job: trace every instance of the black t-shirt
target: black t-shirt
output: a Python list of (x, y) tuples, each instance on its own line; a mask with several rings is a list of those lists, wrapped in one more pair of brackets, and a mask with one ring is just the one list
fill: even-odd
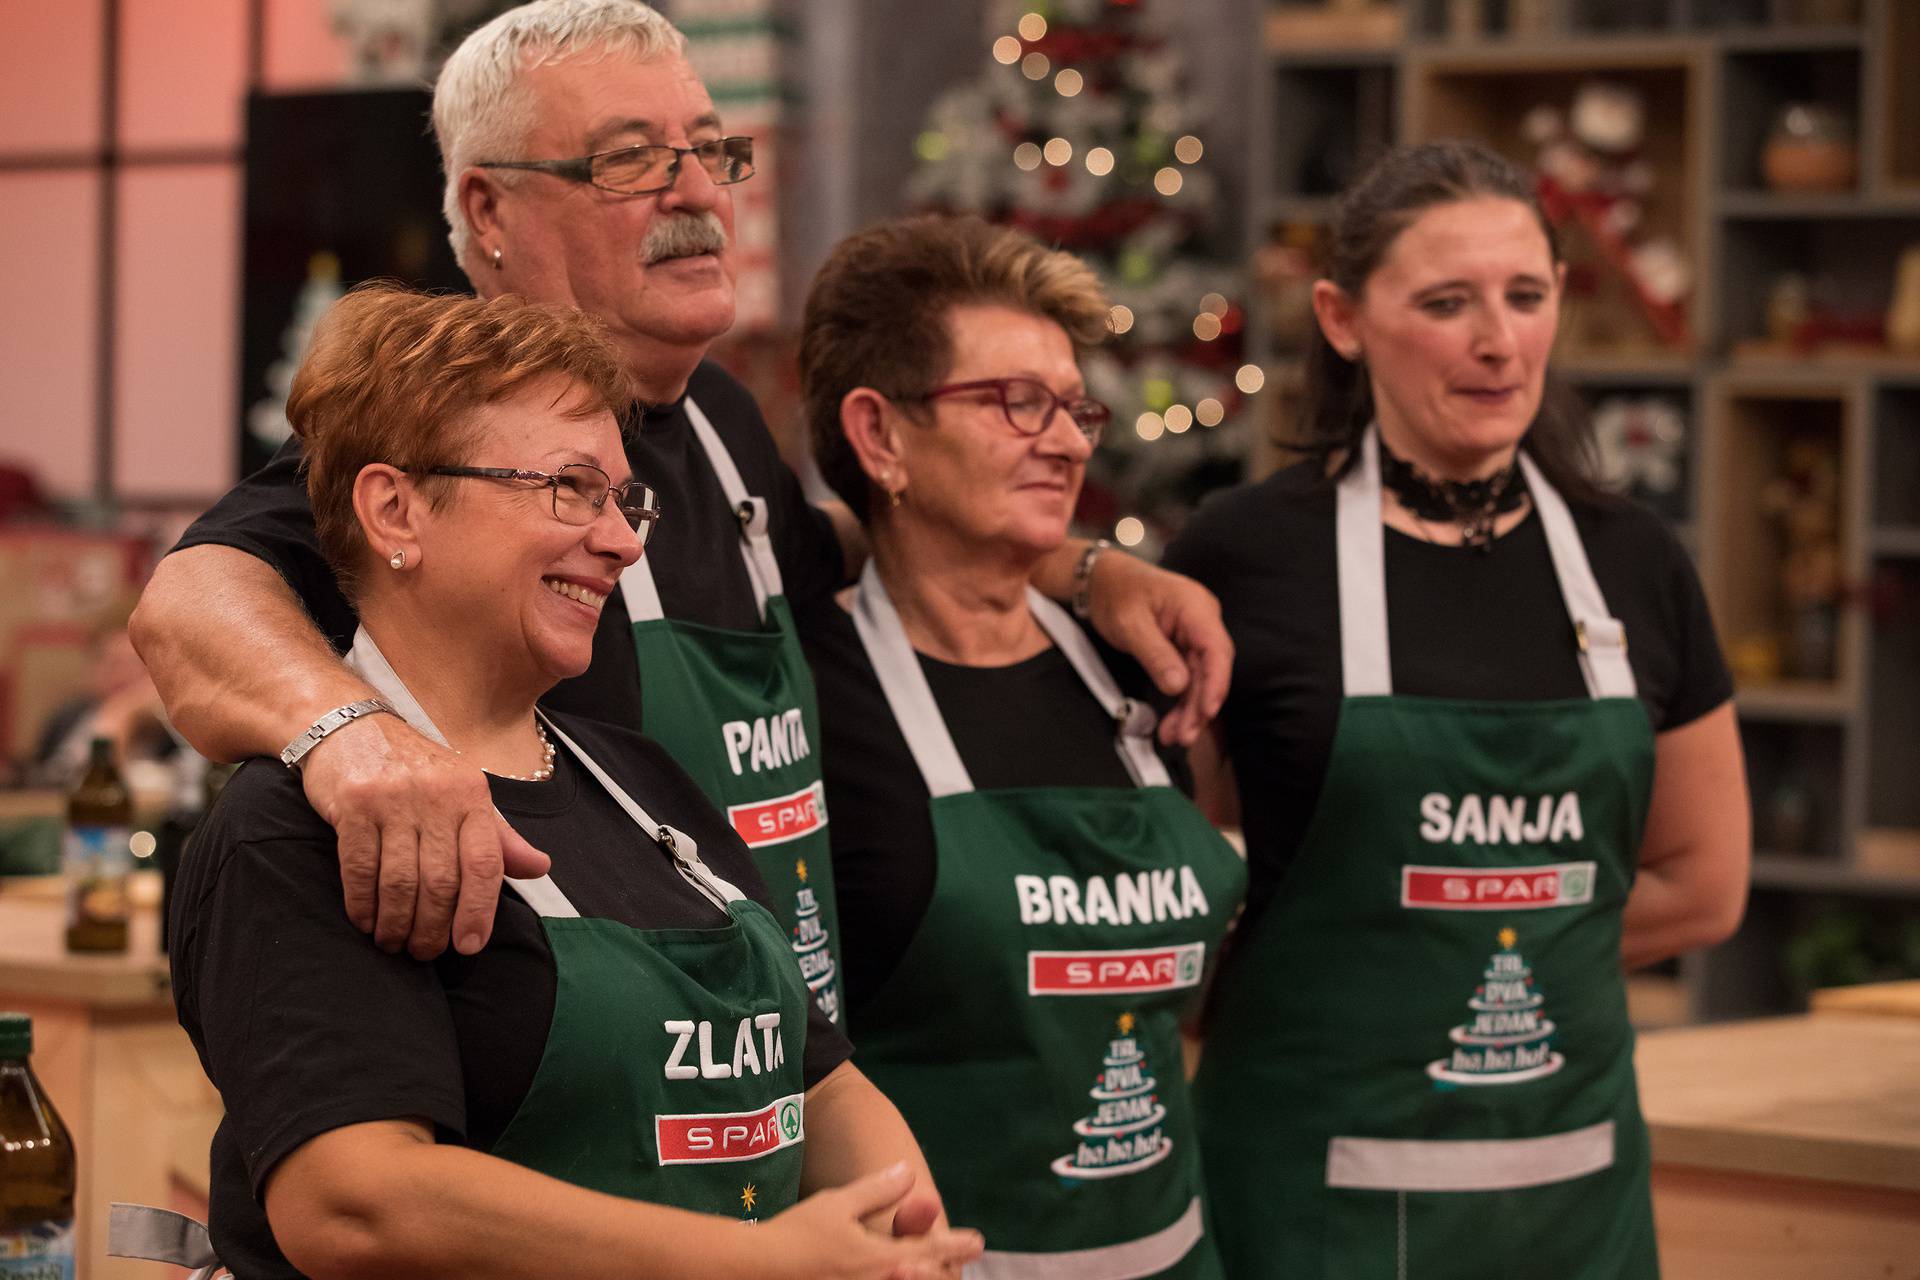
[[(1342, 691), (1333, 490), (1309, 463), (1209, 498), (1167, 552), (1166, 566), (1197, 578), (1219, 596), (1236, 649), (1233, 682), (1221, 719), (1238, 786), (1250, 868), (1249, 914), (1262, 910), (1289, 864), (1316, 804), (1331, 754)], [(1538, 514), (1531, 511), (1488, 552), (1437, 545), (1386, 529), (1385, 556), (1390, 661), (1396, 693), (1463, 699), (1542, 700), (1586, 697), (1574, 638)], [(1610, 612), (1624, 624), (1637, 692), (1657, 733), (1680, 727), (1727, 701), (1733, 689), (1692, 561), (1658, 516), (1624, 499), (1601, 507), (1573, 506), (1574, 522)]]
[[(211, 1226), (215, 1248), (227, 1266), (248, 1279), (297, 1275), (274, 1244), (261, 1199), (271, 1168), (304, 1142), (334, 1128), (382, 1119), (417, 1118), (432, 1123), (440, 1140), (485, 1150), (502, 1134), (534, 1080), (555, 1006), (556, 970), (538, 916), (514, 892), (502, 892), (491, 943), (473, 958), (449, 952), (429, 963), (384, 953), (351, 925), (342, 909), (335, 832), (307, 805), (298, 778), (275, 761), (255, 760), (238, 770), (186, 850), (174, 891), (171, 922), (173, 979), (178, 1013), (226, 1107), (212, 1150)], [(515, 828), (553, 858), (552, 879), (583, 916), (612, 919), (636, 928), (712, 928), (725, 923), (721, 910), (679, 876), (671, 861), (565, 750), (559, 750), (553, 778), (540, 784), (490, 779), (495, 803)], [(657, 820), (691, 835), (713, 871), (765, 906), (769, 898), (743, 843), (690, 779), (651, 739), (601, 723), (556, 715), (555, 720)], [(845, 1037), (809, 1001), (803, 1079), (811, 1087), (852, 1054)]]
[[(638, 413), (639, 428), (627, 432), (627, 456), (634, 475), (659, 491), (662, 515), (645, 551), (668, 618), (740, 630), (758, 627), (757, 606), (741, 555), (738, 523), (685, 412), (685, 399), (693, 399), (713, 424), (750, 493), (768, 499), (770, 535), (787, 595), (797, 602), (829, 594), (843, 584), (846, 569), (829, 519), (807, 503), (792, 472), (784, 465), (750, 393), (715, 364), (702, 362), (690, 379), (686, 398)], [(174, 550), (205, 544), (229, 545), (264, 560), (282, 576), (338, 650), (350, 648), (357, 618), (338, 588), (318, 546), (296, 439), (288, 442), (265, 467), (240, 483), (189, 528)], [(638, 729), (642, 725), (640, 679), (624, 598), (615, 591), (602, 610), (588, 672), (556, 686), (543, 701), (544, 707)], [(513, 460), (485, 459), (488, 464), (509, 465)]]
[[(852, 1028), (860, 1026), (861, 1008), (896, 970), (931, 904), (938, 867), (928, 789), (888, 704), (850, 616), (829, 597), (798, 615), (797, 621), (819, 694), (824, 777), (841, 938), (842, 984)], [(967, 667), (916, 655), (969, 777), (978, 790), (1036, 787), (1130, 787), (1134, 784), (1115, 748), (1115, 725), (1059, 649), (1051, 647), (1032, 658), (1004, 667)], [(1124, 693), (1145, 700), (1159, 699), (1141, 668), (1101, 645), (1095, 644)], [(1184, 760), (1169, 760), (1177, 779)]]

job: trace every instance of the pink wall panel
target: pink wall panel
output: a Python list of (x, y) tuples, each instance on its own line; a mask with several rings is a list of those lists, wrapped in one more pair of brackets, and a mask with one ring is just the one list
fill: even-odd
[(101, 4), (96, 0), (0, 0), (0, 153), (95, 151), (101, 146)]
[(266, 87), (283, 90), (341, 85), (347, 78), (349, 62), (348, 45), (333, 32), (330, 0), (266, 0), (264, 22), (263, 80)]
[(237, 395), (241, 180), (239, 167), (222, 165), (127, 170), (120, 177), (116, 323), (117, 381), (114, 473), (116, 491), (124, 496), (217, 496), (234, 481)]
[(30, 467), (58, 497), (84, 497), (92, 493), (94, 464), (95, 306), (98, 277), (96, 268), (100, 179), (90, 172), (0, 173), (0, 458)]
[(247, 76), (248, 10), (246, 0), (121, 0), (120, 144), (127, 147), (218, 147), (238, 145), (242, 130), (242, 105)]

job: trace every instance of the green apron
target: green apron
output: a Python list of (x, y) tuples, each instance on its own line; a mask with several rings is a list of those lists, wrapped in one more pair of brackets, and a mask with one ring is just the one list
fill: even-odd
[(691, 398), (684, 407), (702, 448), (741, 524), (741, 551), (763, 618), (758, 631), (723, 628), (667, 619), (646, 556), (625, 570), (619, 583), (629, 613), (643, 686), (642, 729), (665, 746), (725, 814), (754, 856), (804, 981), (822, 1011), (839, 1022), (840, 1000), (834, 948), (838, 927), (821, 771), (815, 746), (820, 740), (815, 689), (795, 629), (768, 531), (769, 508), (764, 498), (751, 496), (716, 431)]
[[(569, 1183), (613, 1195), (750, 1221), (767, 1219), (798, 1202), (804, 1147), (804, 1054), (809, 997), (792, 964), (786, 940), (768, 912), (706, 866), (692, 837), (657, 823), (565, 733), (548, 720), (547, 729), (609, 793), (648, 838), (633, 849), (637, 856), (669, 855), (683, 880), (727, 915), (716, 927), (645, 930), (581, 916), (549, 876), (507, 882), (538, 915), (556, 967), (555, 1007), (540, 1063), (525, 1098), (489, 1153)], [(197, 1269), (188, 1280), (207, 1280), (219, 1267), (204, 1225), (173, 1211), (116, 1203), (109, 1225), (109, 1254)], [(414, 728), (444, 745), (443, 737), (362, 627), (346, 659)]]
[(1238, 938), (1220, 977), (1195, 1090), (1217, 1235), (1231, 1277), (1500, 1277), (1510, 1280), (1653, 1280), (1657, 1275), (1645, 1126), (1639, 1113), (1619, 951), (1622, 912), (1634, 876), (1653, 775), (1653, 736), (1626, 659), (1624, 630), (1608, 613), (1565, 503), (1523, 453), (1520, 460), (1544, 528), (1590, 697), (1550, 702), (1479, 702), (1394, 695), (1389, 666), (1377, 437), (1369, 431), (1357, 466), (1339, 486), (1336, 518), (1344, 697), (1321, 799), (1270, 908)]
[(1178, 1022), (1245, 891), (1245, 866), (1196, 809), (1172, 788), (1150, 742), (1153, 714), (1123, 697), (1085, 635), (1057, 605), (1029, 593), (1036, 616), (1117, 724), (1116, 747), (1138, 787), (975, 790), (872, 563), (861, 581), (853, 620), (929, 791), (939, 870), (932, 901), (899, 966), (861, 1014), (860, 1066), (902, 1111), (922, 1145), (953, 1220), (983, 1230), (990, 1250), (966, 1272), (977, 1280), (1114, 1280), (1146, 1276), (1215, 1277), (1221, 1272), (1206, 1229), (1198, 1159)]

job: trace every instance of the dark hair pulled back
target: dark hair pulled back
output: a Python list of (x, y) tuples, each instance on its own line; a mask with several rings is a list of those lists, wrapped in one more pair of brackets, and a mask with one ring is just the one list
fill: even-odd
[[(1523, 171), (1483, 145), (1460, 141), (1440, 141), (1396, 147), (1379, 158), (1340, 196), (1323, 252), (1323, 276), (1356, 299), (1397, 238), (1426, 209), (1452, 202), (1490, 197), (1517, 200), (1528, 207), (1538, 221), (1556, 266), (1562, 261), (1559, 241)], [(1342, 357), (1315, 326), (1306, 360), (1306, 393), (1301, 438), (1293, 445), (1326, 467), (1339, 457), (1336, 479), (1353, 464), (1359, 441), (1376, 414), (1365, 366)], [(1570, 501), (1590, 504), (1607, 501), (1594, 479), (1596, 461), (1590, 421), (1580, 400), (1549, 370), (1539, 411), (1521, 444), (1555, 488)]]

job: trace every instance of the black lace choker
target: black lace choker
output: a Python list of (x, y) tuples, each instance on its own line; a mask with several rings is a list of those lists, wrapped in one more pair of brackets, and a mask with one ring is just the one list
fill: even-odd
[(1392, 454), (1383, 441), (1379, 444), (1382, 480), (1406, 509), (1421, 521), (1454, 523), (1460, 528), (1463, 544), (1485, 554), (1492, 550), (1495, 522), (1500, 515), (1519, 509), (1528, 493), (1517, 459), (1501, 472), (1486, 478), (1467, 481), (1433, 480), (1410, 463)]

